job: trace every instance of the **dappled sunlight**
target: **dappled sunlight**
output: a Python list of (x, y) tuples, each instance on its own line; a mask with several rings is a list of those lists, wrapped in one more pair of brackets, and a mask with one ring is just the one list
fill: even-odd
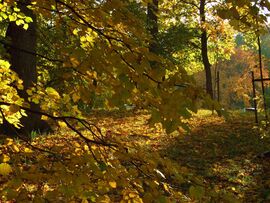
[[(33, 0), (9, 0), (0, 2), (0, 192), (0, 203), (48, 202), (71, 203), (153, 203), (194, 203), (215, 202), (219, 203), (270, 202), (270, 131), (267, 110), (269, 99), (270, 35), (266, 10), (270, 10), (270, 2), (263, 0), (254, 1), (242, 0), (237, 1), (187, 0), (183, 1), (173, 0), (55, 0), (51, 1)], [(254, 124), (254, 113), (258, 125)]]
[(193, 172), (205, 178), (206, 182), (220, 191), (227, 191), (233, 193), (239, 198), (243, 200), (252, 202), (262, 198), (263, 188), (269, 188), (268, 184), (265, 185), (265, 180), (269, 179), (269, 173), (265, 173), (264, 168), (268, 161), (263, 159), (258, 159), (256, 156), (264, 151), (269, 150), (270, 146), (270, 138), (261, 139), (258, 129), (254, 128), (254, 123), (249, 116), (242, 120), (237, 117), (231, 118), (227, 121), (216, 116), (211, 117), (192, 119), (191, 124), (192, 128), (190, 133), (181, 138), (175, 138), (166, 144), (163, 149), (163, 153), (176, 161), (181, 165), (185, 166), (193, 170)]
[[(37, 136), (30, 145), (9, 138), (4, 140), (1, 146), (1, 160), (11, 168), (0, 167), (0, 172), (5, 175), (1, 180), (1, 186), (4, 190), (7, 197), (21, 200), (32, 199), (36, 201), (40, 198), (46, 197), (51, 200), (68, 199), (75, 197), (84, 198), (85, 190), (90, 190), (87, 197), (96, 201), (110, 201), (117, 202), (124, 198), (134, 198), (141, 202), (141, 194), (147, 194), (142, 200), (152, 199), (155, 190), (164, 190), (165, 196), (188, 202), (193, 202), (188, 196), (198, 195), (202, 199), (247, 200), (264, 199), (263, 195), (269, 186), (267, 167), (268, 162), (255, 156), (270, 147), (270, 139), (266, 138), (262, 140), (258, 134), (258, 130), (253, 128), (253, 123), (248, 117), (241, 122), (235, 118), (228, 121), (220, 117), (208, 115), (204, 117), (198, 116), (189, 120), (190, 131), (185, 133), (181, 131), (169, 135), (158, 125), (152, 127), (148, 126), (149, 115), (139, 111), (133, 114), (127, 113), (126, 118), (122, 111), (121, 116), (115, 112), (110, 115), (97, 114), (95, 119), (93, 115), (90, 120), (97, 119), (106, 139), (113, 143), (121, 144), (119, 148), (92, 145), (88, 145), (75, 134), (66, 129), (47, 136)], [(205, 192), (209, 193), (206, 197)]]

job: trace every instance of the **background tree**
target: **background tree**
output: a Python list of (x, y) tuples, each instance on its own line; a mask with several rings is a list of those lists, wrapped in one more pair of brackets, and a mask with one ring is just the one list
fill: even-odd
[(212, 100), (213, 98), (213, 83), (215, 79), (213, 77), (212, 69), (218, 66), (212, 66), (216, 61), (221, 60), (228, 59), (233, 49), (234, 43), (232, 28), (222, 19), (216, 15), (216, 9), (224, 3), (220, 1), (182, 1), (180, 2), (171, 2), (163, 3), (162, 7), (165, 10), (163, 16), (163, 21), (165, 25), (163, 30), (165, 51), (171, 55), (178, 64), (185, 67), (189, 74), (195, 73), (203, 69), (205, 73), (204, 88)]
[[(216, 49), (211, 43), (215, 44), (214, 36), (222, 41), (224, 39), (217, 34), (223, 29), (221, 25), (218, 31), (212, 28), (218, 20), (213, 9), (215, 4), (206, 1), (162, 2), (161, 10), (159, 9), (160, 22), (166, 22), (158, 31), (157, 12), (150, 12), (151, 5), (147, 2), (137, 2), (139, 8), (148, 5), (148, 18), (151, 13), (154, 23), (154, 29), (151, 40), (143, 18), (138, 18), (133, 11), (129, 2), (117, 1), (90, 2), (86, 3), (56, 0), (53, 4), (41, 1), (32, 6), (35, 13), (39, 13), (38, 18), (43, 26), (40, 31), (47, 33), (50, 28), (55, 33), (60, 34), (57, 38), (50, 35), (51, 44), (44, 47), (45, 41), (39, 40), (40, 50), (46, 54), (46, 50), (53, 50), (50, 54), (54, 60), (48, 57), (39, 57), (38, 61), (39, 67), (52, 66), (45, 71), (39, 71), (40, 79), (35, 87), (27, 91), (31, 96), (31, 101), (40, 104), (42, 109), (59, 114), (81, 115), (78, 105), (86, 105), (90, 102), (92, 93), (99, 94), (106, 92), (105, 104), (107, 109), (114, 108), (119, 108), (126, 103), (132, 103), (147, 109), (151, 112), (154, 122), (162, 122), (167, 129), (174, 130), (181, 121), (178, 114), (189, 116), (189, 110), (196, 110), (194, 103), (199, 94), (195, 87), (191, 78), (187, 73), (184, 64), (195, 64), (200, 57), (202, 62), (202, 46), (207, 53), (207, 57), (210, 64)], [(179, 33), (183, 33), (187, 38), (179, 42), (187, 42), (187, 47), (182, 46), (176, 47), (181, 43), (177, 43), (170, 48), (166, 43), (166, 36), (170, 36), (171, 44), (179, 38), (174, 38)], [(160, 50), (161, 55), (149, 51), (149, 42), (153, 43), (157, 31)], [(206, 50), (201, 37), (206, 29), (208, 33)], [(168, 5), (177, 5), (171, 11), (175, 13), (167, 18)], [(185, 100), (176, 99), (171, 104), (168, 100), (170, 94), (177, 98), (185, 98)], [(152, 62), (160, 64), (162, 68), (153, 69)], [(195, 13), (195, 18), (185, 14), (187, 10)], [(185, 49), (191, 58), (186, 60)], [(156, 8), (159, 2), (155, 0)], [(205, 15), (206, 9), (209, 15)], [(164, 108), (165, 103), (169, 104)], [(212, 47), (213, 51), (208, 50)]]
[(208, 39), (206, 27), (206, 13), (205, 9), (206, 5), (207, 2), (205, 0), (201, 0), (200, 3), (199, 9), (200, 15), (201, 36), (201, 53), (202, 59), (204, 66), (206, 82), (206, 91), (211, 98), (212, 99), (214, 98), (213, 91), (212, 78), (211, 69), (211, 65), (209, 61), (208, 52)]
[[(250, 50), (246, 50), (239, 47), (234, 49), (234, 52), (229, 59), (225, 60), (219, 61), (217, 65), (219, 67), (220, 75), (220, 92), (222, 97), (221, 102), (222, 106), (227, 109), (241, 109), (251, 107), (253, 106), (252, 93), (251, 71), (254, 71), (255, 77), (259, 79), (260, 72), (257, 66), (257, 54)], [(202, 85), (204, 83), (201, 79), (204, 73), (203, 72), (199, 72), (195, 75), (197, 83)], [(264, 75), (268, 75), (268, 70), (264, 67)], [(257, 96), (259, 92), (257, 88)]]
[[(193, 104), (197, 97), (197, 92), (183, 67), (177, 67), (169, 60), (148, 50), (150, 39), (143, 19), (138, 18), (132, 10), (129, 2), (118, 1), (90, 2), (86, 3), (56, 0), (54, 4), (41, 1), (32, 5), (33, 10), (38, 17), (38, 24), (42, 25), (40, 31), (46, 34), (50, 30), (59, 35), (55, 38), (49, 34), (51, 40), (43, 41), (44, 37), (38, 40), (39, 48), (38, 66), (39, 74), (38, 80), (35, 86), (26, 91), (31, 96), (30, 101), (40, 105), (42, 110), (57, 115), (71, 115), (82, 116), (78, 105), (89, 105), (91, 93), (106, 95), (105, 109), (119, 108), (127, 103), (133, 103), (140, 107), (148, 109), (152, 116), (152, 123), (161, 122), (169, 132), (175, 130), (182, 121), (179, 117), (179, 113), (186, 117), (190, 116), (190, 110), (196, 110)], [(153, 68), (152, 63), (159, 63), (161, 68)], [(175, 97), (172, 102), (168, 100), (169, 95)], [(184, 88), (176, 89), (176, 84)], [(53, 51), (47, 54), (45, 49)], [(48, 46), (44, 44), (50, 42)]]

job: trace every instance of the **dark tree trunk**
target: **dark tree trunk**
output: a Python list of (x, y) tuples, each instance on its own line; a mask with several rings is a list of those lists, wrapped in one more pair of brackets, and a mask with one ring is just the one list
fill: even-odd
[[(7, 30), (6, 37), (9, 42), (10, 46), (7, 46), (7, 51), (10, 56), (11, 69), (18, 74), (19, 78), (23, 80), (24, 90), (18, 90), (19, 95), (26, 101), (28, 101), (28, 96), (26, 90), (34, 85), (37, 81), (36, 56), (35, 54), (36, 52), (37, 37), (36, 30), (36, 18), (32, 11), (27, 8), (27, 0), (18, 2), (18, 6), (25, 15), (31, 17), (33, 20), (33, 22), (29, 24), (29, 28), (26, 30), (21, 27), (23, 26), (17, 26), (15, 22), (10, 23)], [(21, 122), (24, 127), (17, 132), (22, 133), (25, 135), (30, 135), (31, 131), (35, 131), (39, 130), (42, 131), (49, 126), (42, 121), (40, 116), (35, 114), (27, 113), (29, 116), (21, 118)], [(15, 129), (10, 130), (10, 126), (4, 126), (6, 133), (11, 133)], [(35, 110), (39, 110), (39, 106), (35, 104), (31, 103), (31, 109)]]
[(20, 6), (21, 11), (32, 18), (33, 22), (29, 24), (29, 28), (26, 30), (21, 27), (23, 26), (17, 26), (15, 22), (11, 22), (8, 27), (6, 35), (7, 39), (11, 41), (10, 42), (11, 46), (6, 49), (10, 55), (10, 61), (12, 70), (16, 72), (22, 81), (23, 79), (24, 90), (19, 92), (21, 97), (27, 100), (27, 94), (25, 90), (33, 86), (33, 84), (37, 82), (36, 58), (34, 54), (36, 51), (36, 20), (33, 12), (24, 6)]
[(159, 31), (158, 28), (158, 0), (154, 0), (150, 3), (148, 3), (147, 10), (147, 20), (148, 28), (152, 38), (152, 40), (149, 45), (149, 51), (154, 53), (158, 53), (158, 49), (157, 36)]
[[(158, 25), (158, 15), (159, 7), (158, 9), (159, 4), (159, 0), (152, 0), (152, 2), (150, 3), (148, 3), (147, 10), (147, 23), (149, 32), (151, 36), (151, 40), (149, 44), (149, 51), (157, 55), (159, 55), (161, 51), (161, 48), (158, 42), (158, 36), (159, 32)], [(165, 71), (162, 67), (160, 63), (156, 61), (150, 61), (150, 65), (153, 71), (152, 73), (156, 72), (155, 76), (154, 76), (156, 80), (160, 82), (164, 80), (165, 78)], [(159, 83), (158, 86), (159, 88)]]
[(206, 78), (206, 91), (209, 96), (213, 99), (213, 95), (212, 78), (211, 69), (211, 65), (209, 61), (208, 54), (208, 43), (207, 32), (205, 28), (204, 27), (205, 22), (206, 24), (205, 11), (205, 0), (201, 0), (200, 3), (200, 20), (202, 28), (201, 31), (202, 31), (201, 36), (201, 51), (202, 59), (204, 67)]

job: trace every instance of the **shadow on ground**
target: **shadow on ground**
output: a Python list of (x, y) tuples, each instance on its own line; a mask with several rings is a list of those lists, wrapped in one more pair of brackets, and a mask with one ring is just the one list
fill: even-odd
[(191, 122), (192, 127), (191, 132), (181, 137), (175, 137), (168, 140), (160, 149), (162, 154), (174, 160), (193, 171), (197, 175), (202, 176), (210, 186), (218, 188), (220, 190), (224, 190), (232, 192), (245, 202), (270, 202), (270, 159), (264, 158), (256, 158), (257, 155), (267, 150), (270, 150), (270, 136), (262, 139), (258, 129), (254, 128), (253, 120), (249, 118), (237, 118), (226, 121), (224, 119), (216, 117), (208, 117), (206, 118), (198, 118)]

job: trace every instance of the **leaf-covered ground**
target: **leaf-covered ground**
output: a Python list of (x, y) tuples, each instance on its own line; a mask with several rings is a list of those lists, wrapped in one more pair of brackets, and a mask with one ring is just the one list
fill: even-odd
[(261, 137), (260, 129), (254, 127), (253, 117), (237, 115), (225, 119), (210, 115), (196, 115), (189, 123), (191, 127), (190, 132), (184, 132), (182, 129), (168, 136), (159, 125), (150, 127), (147, 123), (149, 116), (143, 112), (122, 112), (102, 113), (98, 112), (90, 116), (90, 120), (98, 124), (104, 134), (105, 138), (121, 145), (124, 150), (119, 150), (89, 146), (82, 141), (73, 133), (65, 129), (60, 130), (54, 134), (35, 138), (31, 145), (54, 152), (55, 154), (34, 149), (21, 141), (2, 138), (1, 152), (1, 163), (5, 162), (13, 169), (9, 175), (1, 176), (0, 186), (3, 201), (8, 199), (17, 202), (65, 202), (69, 201), (82, 202), (196, 202), (270, 202), (270, 159), (255, 157), (259, 154), (270, 149), (270, 137)]
[(257, 156), (266, 151), (270, 150), (270, 135), (264, 138), (260, 128), (255, 126), (253, 114), (240, 114), (232, 115), (227, 119), (222, 118), (210, 115), (207, 111), (195, 116), (189, 123), (191, 127), (191, 131), (185, 133), (180, 129), (178, 133), (168, 135), (157, 126), (153, 129), (146, 125), (148, 116), (144, 115), (123, 117), (107, 117), (103, 119), (102, 125), (120, 136), (127, 136), (129, 141), (133, 141), (140, 142), (151, 151), (157, 151), (161, 156), (169, 158), (193, 173), (204, 178), (204, 183), (219, 190), (229, 191), (245, 202), (261, 202), (270, 201), (270, 158), (258, 158)]

